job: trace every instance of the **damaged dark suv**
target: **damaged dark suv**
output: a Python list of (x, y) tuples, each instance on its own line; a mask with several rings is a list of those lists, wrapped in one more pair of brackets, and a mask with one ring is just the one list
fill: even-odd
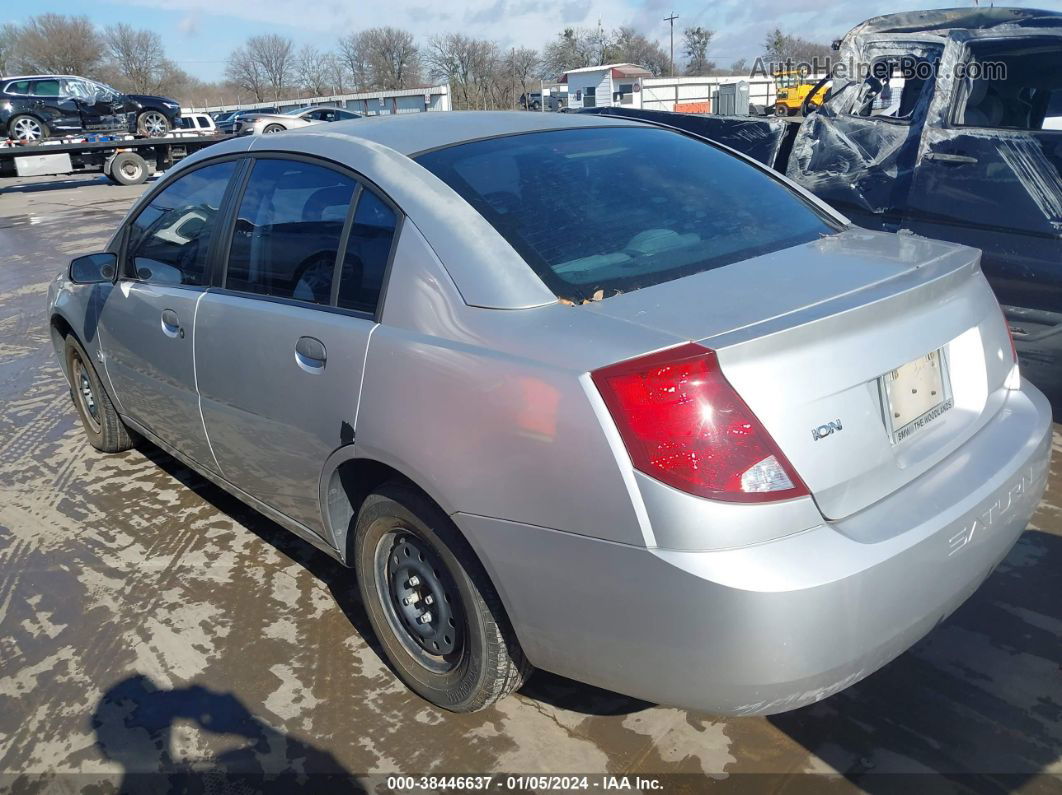
[(30, 143), (55, 135), (113, 131), (133, 132), (148, 136), (163, 135), (175, 127), (180, 116), (180, 103), (170, 98), (146, 95), (124, 94), (104, 84), (82, 77), (63, 75), (32, 75), (0, 78), (0, 136)]

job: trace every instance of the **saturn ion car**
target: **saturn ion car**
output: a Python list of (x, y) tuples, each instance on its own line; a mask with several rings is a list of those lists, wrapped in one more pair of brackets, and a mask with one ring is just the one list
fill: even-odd
[(285, 111), (272, 113), (253, 112), (242, 115), (234, 124), (233, 132), (237, 134), (272, 134), (324, 122), (345, 121), (362, 118), (361, 114), (339, 108), (329, 107), (315, 107), (311, 108), (297, 108)]
[(134, 206), (103, 252), (77, 258), (49, 289), (51, 332), (90, 444), (106, 452), (124, 451), (140, 436), (353, 569), (367, 614), (390, 666), (414, 692), (451, 711), (480, 709), (516, 689), (535, 667), (647, 700), (731, 714), (775, 713), (820, 700), (870, 674), (913, 644), (968, 598), (1016, 542), (1045, 489), (1052, 415), (1043, 394), (1021, 379), (1006, 325), (972, 248), (860, 229), (777, 175), (704, 139), (634, 121), (577, 115), (454, 112), (395, 116), (308, 127), (288, 135), (235, 138), (184, 159)]

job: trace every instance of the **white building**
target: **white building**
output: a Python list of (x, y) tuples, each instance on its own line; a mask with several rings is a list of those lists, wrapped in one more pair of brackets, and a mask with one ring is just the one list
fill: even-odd
[(565, 72), (560, 82), (567, 85), (567, 107), (572, 110), (592, 107), (633, 106), (638, 107), (637, 96), (640, 92), (642, 80), (653, 76), (649, 70), (634, 64), (624, 63), (580, 68)]

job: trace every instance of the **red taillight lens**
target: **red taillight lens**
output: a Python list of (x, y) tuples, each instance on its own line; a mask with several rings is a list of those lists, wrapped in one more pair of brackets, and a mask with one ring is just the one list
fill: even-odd
[(808, 495), (808, 490), (761, 424), (722, 374), (715, 352), (691, 342), (682, 346), (603, 368), (590, 374), (614, 420), (635, 468), (676, 488), (703, 497), (727, 501), (758, 502)]

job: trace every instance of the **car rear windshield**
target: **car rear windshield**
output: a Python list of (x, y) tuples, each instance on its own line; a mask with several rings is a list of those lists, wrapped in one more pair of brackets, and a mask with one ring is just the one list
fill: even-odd
[(471, 142), (424, 153), (415, 159), (461, 195), (503, 235), (557, 296), (577, 302), (627, 292), (804, 243), (839, 230), (838, 223), (769, 174), (704, 141), (661, 128), (601, 127), (520, 134)]

